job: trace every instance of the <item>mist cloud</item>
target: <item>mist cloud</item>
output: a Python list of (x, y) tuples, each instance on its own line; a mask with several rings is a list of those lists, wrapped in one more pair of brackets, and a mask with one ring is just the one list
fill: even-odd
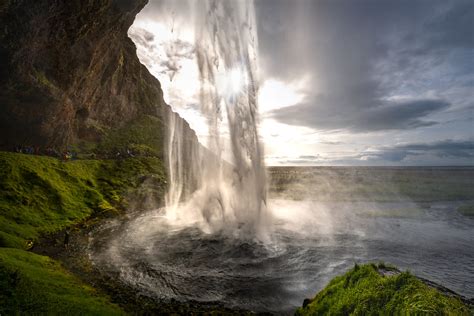
[(412, 143), (396, 145), (391, 147), (382, 147), (376, 155), (384, 159), (392, 161), (400, 161), (406, 158), (407, 156), (430, 155), (440, 158), (474, 158), (474, 140), (451, 140), (449, 139), (440, 141), (428, 143)]

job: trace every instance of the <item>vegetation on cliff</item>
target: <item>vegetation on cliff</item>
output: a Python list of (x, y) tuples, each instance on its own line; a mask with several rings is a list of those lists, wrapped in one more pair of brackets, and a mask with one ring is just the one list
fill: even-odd
[(396, 269), (382, 265), (369, 264), (355, 267), (344, 275), (334, 278), (328, 285), (303, 307), (297, 310), (296, 315), (417, 315), (421, 314), (440, 315), (471, 315), (471, 310), (459, 298), (447, 296), (424, 283), (419, 279), (408, 272), (399, 273)]
[[(136, 54), (136, 47), (126, 33), (137, 14), (146, 4), (148, 0), (67, 1), (1, 1), (0, 13), (0, 149), (7, 150), (23, 147), (34, 148), (35, 153), (54, 152), (56, 156), (65, 151), (72, 151), (81, 160), (63, 161), (49, 157), (0, 152), (0, 314), (116, 314), (118, 309), (66, 272), (58, 262), (26, 251), (43, 235), (57, 232), (88, 219), (118, 214), (121, 210), (146, 208), (160, 202), (166, 187), (165, 172), (162, 164), (164, 132), (170, 118), (181, 120), (164, 101), (160, 84), (140, 62)], [(184, 134), (191, 144), (197, 144), (197, 137), (186, 122), (182, 122)]]
[(140, 197), (141, 184), (155, 183), (147, 188), (156, 191), (156, 196), (161, 196), (165, 189), (165, 173), (161, 162), (158, 158), (150, 157), (141, 157), (113, 160), (80, 160), (64, 162), (54, 158), (12, 153), (0, 152), (0, 222), (0, 246), (4, 247), (27, 248), (28, 242), (33, 241), (43, 234), (53, 232), (84, 220), (92, 215), (96, 215), (114, 212), (129, 203), (128, 196)]
[(139, 157), (111, 160), (78, 160), (66, 162), (50, 157), (0, 152), (0, 314), (13, 314), (17, 313), (38, 314), (120, 314), (120, 309), (109, 302), (108, 298), (84, 284), (61, 267), (60, 263), (49, 258), (26, 251), (38, 238), (45, 234), (56, 232), (92, 217), (102, 217), (116, 214), (132, 203), (137, 207), (141, 207), (140, 201), (151, 195), (159, 197), (163, 195), (166, 183), (164, 169), (160, 159), (153, 157)]
[(149, 115), (166, 119), (170, 110), (163, 100), (160, 84), (140, 62), (136, 54), (136, 47), (126, 33), (137, 14), (146, 4), (147, 0), (134, 0), (86, 1), (76, 0), (60, 1), (52, 5), (50, 1), (44, 0), (30, 1), (6, 1), (0, 7), (0, 61), (0, 108), (2, 112), (0, 119), (0, 148), (10, 149), (18, 145), (23, 145), (64, 147), (82, 141), (98, 142), (106, 132), (119, 129), (142, 115)]
[(117, 131), (106, 135), (96, 149), (97, 152), (112, 152), (116, 149), (129, 149), (135, 153), (141, 155), (151, 155), (161, 157), (164, 155), (163, 148), (163, 124), (160, 118), (147, 115), (143, 115), (129, 122), (122, 127)]

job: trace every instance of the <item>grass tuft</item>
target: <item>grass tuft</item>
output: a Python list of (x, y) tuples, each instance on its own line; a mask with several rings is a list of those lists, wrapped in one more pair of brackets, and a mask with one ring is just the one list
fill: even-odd
[(295, 315), (417, 315), (422, 314), (445, 315), (471, 315), (471, 311), (463, 302), (456, 298), (446, 296), (437, 290), (428, 286), (407, 271), (385, 276), (379, 273), (379, 269), (388, 270), (396, 270), (395, 268), (384, 264), (368, 264), (366, 265), (357, 265), (344, 275), (335, 278), (304, 307), (298, 309)]

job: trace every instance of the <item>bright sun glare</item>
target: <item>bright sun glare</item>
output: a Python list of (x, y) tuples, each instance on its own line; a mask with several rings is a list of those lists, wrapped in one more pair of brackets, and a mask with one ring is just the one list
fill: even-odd
[(243, 91), (248, 85), (248, 80), (247, 75), (242, 69), (237, 67), (226, 71), (224, 71), (217, 76), (217, 87), (218, 93), (228, 101), (230, 101)]

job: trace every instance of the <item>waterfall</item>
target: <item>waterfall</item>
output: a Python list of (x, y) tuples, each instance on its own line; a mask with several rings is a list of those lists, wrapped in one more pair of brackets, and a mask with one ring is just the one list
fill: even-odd
[[(266, 207), (266, 180), (262, 147), (259, 141), (258, 128), (258, 86), (257, 67), (258, 43), (254, 4), (250, 1), (223, 1), (207, 0), (190, 2), (195, 24), (195, 51), (201, 86), (200, 93), (200, 109), (207, 119), (208, 131), (207, 150), (203, 149), (196, 151), (200, 157), (193, 160), (200, 165), (183, 163), (186, 158), (186, 143), (183, 139), (182, 127), (175, 117), (170, 119), (168, 135), (168, 165), (171, 184), (166, 199), (168, 213), (174, 218), (187, 216), (205, 224), (209, 231), (241, 231), (242, 235), (263, 236), (266, 232), (268, 217)], [(190, 180), (194, 184), (198, 183), (198, 189), (188, 198), (182, 196)], [(200, 179), (190, 179), (189, 172)]]

